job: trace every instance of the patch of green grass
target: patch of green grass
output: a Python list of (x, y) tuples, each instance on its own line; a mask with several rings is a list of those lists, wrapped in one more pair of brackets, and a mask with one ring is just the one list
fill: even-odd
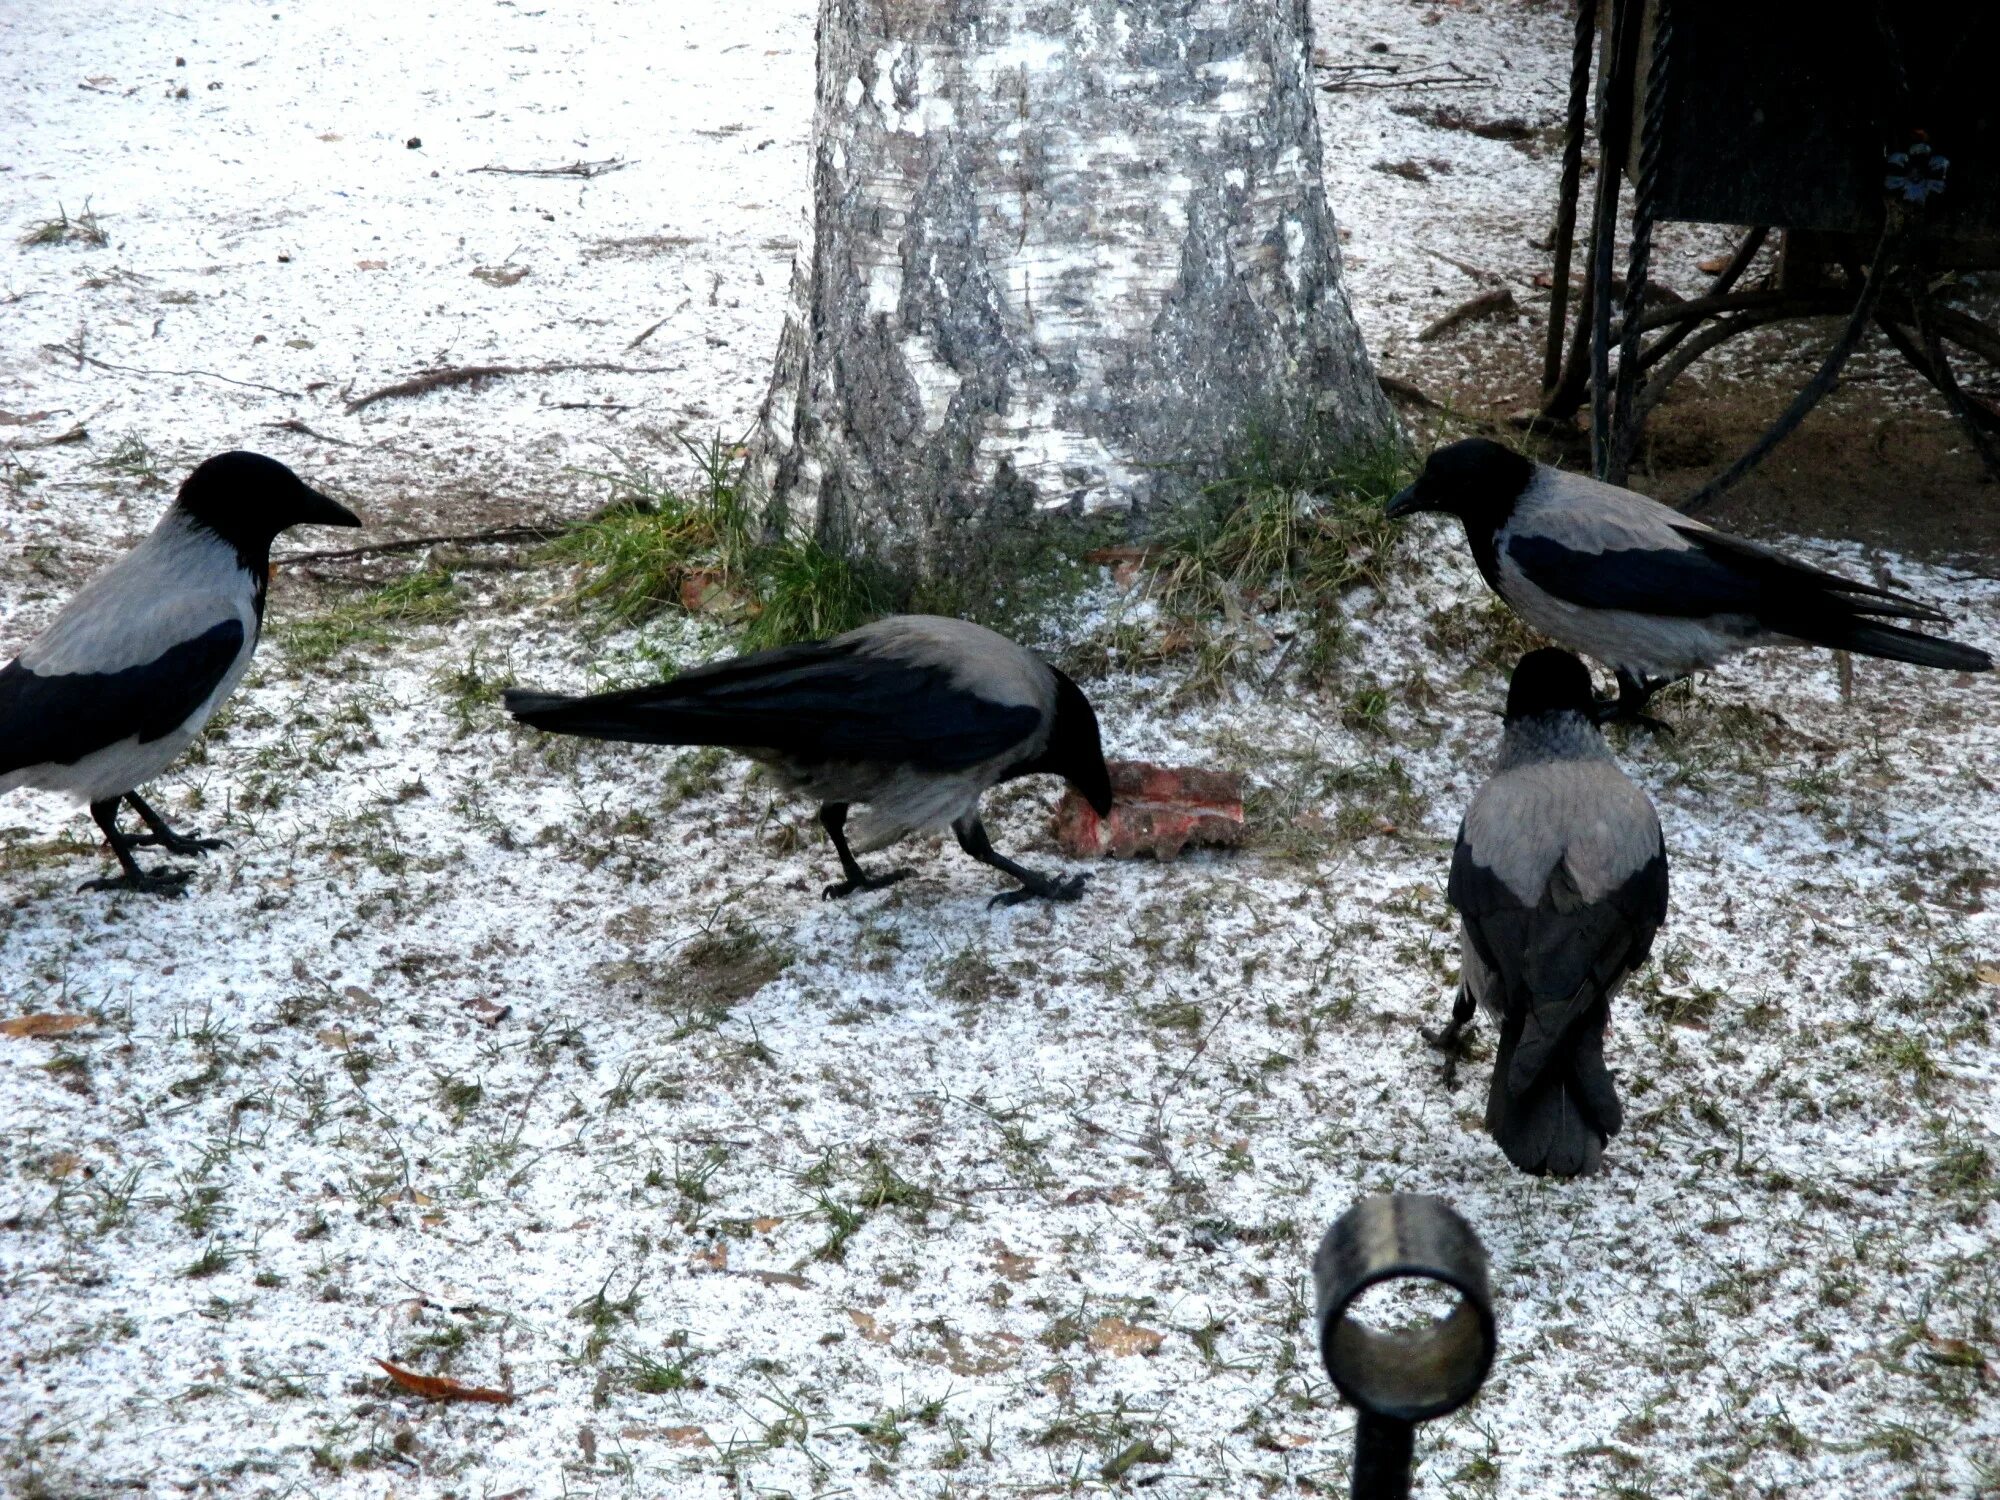
[(596, 519), (575, 528), (551, 544), (547, 555), (582, 564), (586, 576), (573, 595), (577, 602), (594, 604), (618, 623), (628, 624), (667, 610), (689, 610), (739, 628), (744, 649), (758, 649), (838, 634), (885, 612), (892, 604), (888, 588), (866, 566), (833, 553), (811, 538), (766, 536), (742, 485), (742, 449), (717, 437), (702, 446), (682, 438), (699, 471), (698, 486), (685, 493), (663, 474), (636, 464), (593, 475), (610, 486), (609, 503)]
[(65, 244), (78, 244), (99, 249), (109, 244), (109, 238), (87, 200), (80, 214), (73, 219), (59, 203), (57, 217), (34, 225), (19, 237), (19, 243), (29, 247)]
[(95, 460), (96, 467), (126, 478), (133, 479), (143, 485), (155, 485), (162, 482), (155, 454), (142, 436), (135, 432), (129, 432), (118, 439), (110, 451), (102, 457)]
[(332, 611), (278, 627), (279, 640), (289, 659), (296, 665), (308, 668), (323, 666), (353, 646), (387, 642), (391, 627), (448, 621), (460, 615), (464, 604), (449, 570), (425, 566)]
[(636, 1284), (623, 1298), (613, 1299), (607, 1295), (610, 1282), (609, 1278), (592, 1296), (570, 1309), (570, 1316), (587, 1324), (591, 1328), (584, 1347), (584, 1359), (594, 1362), (611, 1342), (618, 1324), (636, 1320), (640, 1299)]
[[(1260, 613), (1294, 612), (1302, 616), (1299, 640), (1291, 652), (1309, 683), (1325, 683), (1345, 655), (1346, 634), (1340, 599), (1352, 588), (1380, 582), (1394, 555), (1399, 535), (1385, 514), (1386, 502), (1410, 475), (1411, 456), (1392, 442), (1331, 452), (1319, 447), (1297, 454), (1255, 438), (1230, 475), (1205, 487), (1195, 500), (1167, 518), (1154, 536), (1150, 589), (1164, 612), (1182, 628), (1197, 658), (1197, 678), (1217, 686), (1247, 634), (1240, 626)], [(1232, 627), (1224, 637), (1211, 628), (1218, 618)]]
[(807, 538), (779, 542), (759, 549), (752, 557), (759, 608), (744, 628), (743, 643), (747, 649), (760, 649), (841, 634), (887, 612), (893, 605), (886, 587), (867, 566), (831, 553), (816, 541)]

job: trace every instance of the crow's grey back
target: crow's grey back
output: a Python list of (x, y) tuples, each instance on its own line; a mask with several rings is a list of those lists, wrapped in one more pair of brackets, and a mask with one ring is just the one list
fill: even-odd
[(1056, 692), (1052, 670), (1031, 652), (998, 633), (968, 621), (929, 615), (898, 615), (873, 622), (839, 638), (854, 643), (861, 651), (945, 671), (954, 686), (995, 704), (1034, 707), (1046, 716), (1054, 710)]

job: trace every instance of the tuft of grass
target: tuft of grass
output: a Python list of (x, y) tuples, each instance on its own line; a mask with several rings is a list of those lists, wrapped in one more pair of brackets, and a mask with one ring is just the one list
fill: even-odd
[(332, 611), (280, 627), (280, 641), (293, 664), (308, 668), (323, 666), (353, 646), (382, 644), (388, 640), (391, 626), (446, 622), (458, 616), (464, 605), (450, 570), (426, 565)]
[(811, 538), (783, 541), (758, 550), (754, 558), (759, 607), (746, 624), (742, 641), (747, 649), (761, 649), (840, 634), (881, 615), (892, 606), (887, 590), (867, 567), (833, 553)]
[(578, 603), (594, 603), (619, 624), (630, 624), (666, 610), (687, 610), (740, 628), (744, 648), (759, 649), (839, 634), (885, 612), (893, 603), (884, 582), (865, 566), (832, 552), (812, 538), (765, 537), (742, 484), (743, 448), (714, 436), (705, 446), (681, 439), (699, 471), (700, 483), (692, 493), (682, 493), (663, 475), (635, 464), (593, 475), (610, 485), (610, 501), (600, 515), (550, 544), (549, 556), (582, 564), (586, 576), (573, 595)]
[(78, 244), (99, 249), (109, 244), (109, 239), (87, 198), (81, 213), (73, 219), (59, 203), (57, 217), (34, 225), (19, 237), (19, 243), (28, 247), (64, 244)]
[(1341, 597), (1353, 588), (1380, 583), (1395, 553), (1399, 536), (1385, 514), (1387, 501), (1411, 474), (1411, 457), (1400, 445), (1384, 443), (1294, 457), (1264, 439), (1254, 439), (1231, 475), (1207, 485), (1192, 502), (1167, 518), (1154, 536), (1149, 587), (1164, 614), (1177, 623), (1197, 658), (1197, 677), (1218, 685), (1241, 641), (1264, 633), (1233, 628), (1222, 638), (1211, 627), (1218, 618), (1236, 628), (1259, 614), (1290, 613), (1300, 616), (1299, 664), (1309, 683), (1325, 683), (1346, 653)]

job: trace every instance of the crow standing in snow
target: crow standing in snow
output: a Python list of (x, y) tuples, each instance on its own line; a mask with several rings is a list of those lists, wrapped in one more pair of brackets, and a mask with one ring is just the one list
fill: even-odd
[[(89, 881), (82, 889), (176, 892), (188, 878), (186, 870), (143, 871), (133, 857), (132, 848), (150, 844), (176, 855), (199, 854), (222, 843), (178, 834), (135, 790), (178, 758), (241, 679), (259, 640), (270, 570), (270, 547), (277, 534), (296, 525), (360, 526), (357, 517), (271, 458), (239, 451), (213, 457), (195, 468), (154, 530), (127, 554), (91, 580), (0, 675), (0, 794), (20, 785), (72, 794), (87, 804), (123, 870), (120, 876)], [(137, 835), (122, 833), (116, 819), (123, 799), (151, 830)]]
[[(902, 869), (870, 876), (855, 859), (921, 829), (949, 824), (966, 854), (1022, 882), (991, 904), (1011, 904), (1033, 897), (1069, 902), (1082, 894), (1084, 876), (1056, 879), (1028, 870), (994, 851), (977, 812), (981, 794), (998, 783), (1041, 772), (1062, 776), (1103, 816), (1113, 800), (1094, 710), (1073, 681), (1012, 641), (969, 622), (932, 616), (892, 616), (829, 640), (765, 651), (693, 669), (656, 686), (575, 699), (517, 690), (506, 693), (506, 706), (517, 720), (544, 730), (610, 740), (728, 747), (772, 769), (787, 787), (815, 797), (845, 878), (823, 891), (830, 898), (887, 886), (913, 873)], [(867, 805), (850, 848), (845, 826), (851, 803)]]
[(1528, 1173), (1574, 1176), (1594, 1170), (1623, 1113), (1602, 1053), (1609, 1005), (1624, 980), (1644, 961), (1667, 909), (1667, 863), (1659, 823), (1647, 796), (1616, 766), (1595, 724), (1590, 676), (1580, 660), (1566, 652), (1545, 648), (1522, 657), (1511, 680), (1497, 769), (1476, 795), (1461, 825), (1449, 877), (1448, 897), (1461, 916), (1461, 980), (1450, 1026), (1432, 1042), (1453, 1054), (1477, 1003), (1501, 1026), (1485, 1121), (1511, 1162)]
[(1989, 671), (1994, 663), (1986, 652), (1887, 622), (1949, 623), (1946, 615), (1917, 601), (1800, 563), (1773, 550), (1720, 532), (1632, 491), (1540, 465), (1495, 442), (1475, 437), (1434, 451), (1417, 481), (1389, 502), (1390, 518), (1437, 510), (1460, 517), (1481, 575), (1526, 622), (1552, 639), (1613, 667), (1620, 689), (1611, 717), (1640, 720), (1652, 692), (1740, 650), (1762, 645), (1814, 645), (1949, 670)]

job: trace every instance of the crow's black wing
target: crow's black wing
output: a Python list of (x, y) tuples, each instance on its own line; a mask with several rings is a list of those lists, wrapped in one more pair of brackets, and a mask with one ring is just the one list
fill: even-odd
[(1522, 1032), (1510, 1062), (1509, 1090), (1519, 1096), (1532, 1088), (1549, 1065), (1567, 1052), (1564, 1043), (1620, 976), (1644, 962), (1667, 906), (1667, 866), (1663, 843), (1645, 865), (1599, 901), (1583, 901), (1563, 866), (1558, 867), (1535, 906), (1526, 906), (1492, 873), (1479, 864), (1462, 839), (1454, 856), (1449, 891), (1476, 953), (1500, 979), (1505, 1013), (1521, 1016)]
[(1882, 589), (1809, 566), (1755, 543), (1689, 525), (1671, 528), (1689, 544), (1684, 548), (1621, 548), (1596, 552), (1579, 550), (1553, 538), (1532, 533), (1511, 534), (1505, 552), (1531, 583), (1558, 598), (1586, 608), (1624, 610), (1676, 618), (1744, 613), (1776, 629), (1810, 638), (1828, 623), (1873, 615), (1941, 623), (1946, 617), (1928, 606)]
[(182, 725), (216, 689), (243, 647), (244, 626), (231, 618), (145, 662), (116, 672), (42, 675), (15, 662), (0, 670), (0, 774), (37, 764), (73, 764), (95, 751), (135, 736), (142, 743), (160, 739)]
[(606, 739), (681, 745), (714, 745), (765, 751), (819, 761), (909, 764), (925, 770), (958, 771), (1001, 755), (1034, 735), (1044, 716), (1033, 706), (996, 703), (956, 685), (946, 669), (855, 650), (852, 644), (824, 642), (772, 650), (698, 668), (658, 685), (576, 699), (520, 692), (507, 694), (508, 710), (523, 722), (548, 730)]

